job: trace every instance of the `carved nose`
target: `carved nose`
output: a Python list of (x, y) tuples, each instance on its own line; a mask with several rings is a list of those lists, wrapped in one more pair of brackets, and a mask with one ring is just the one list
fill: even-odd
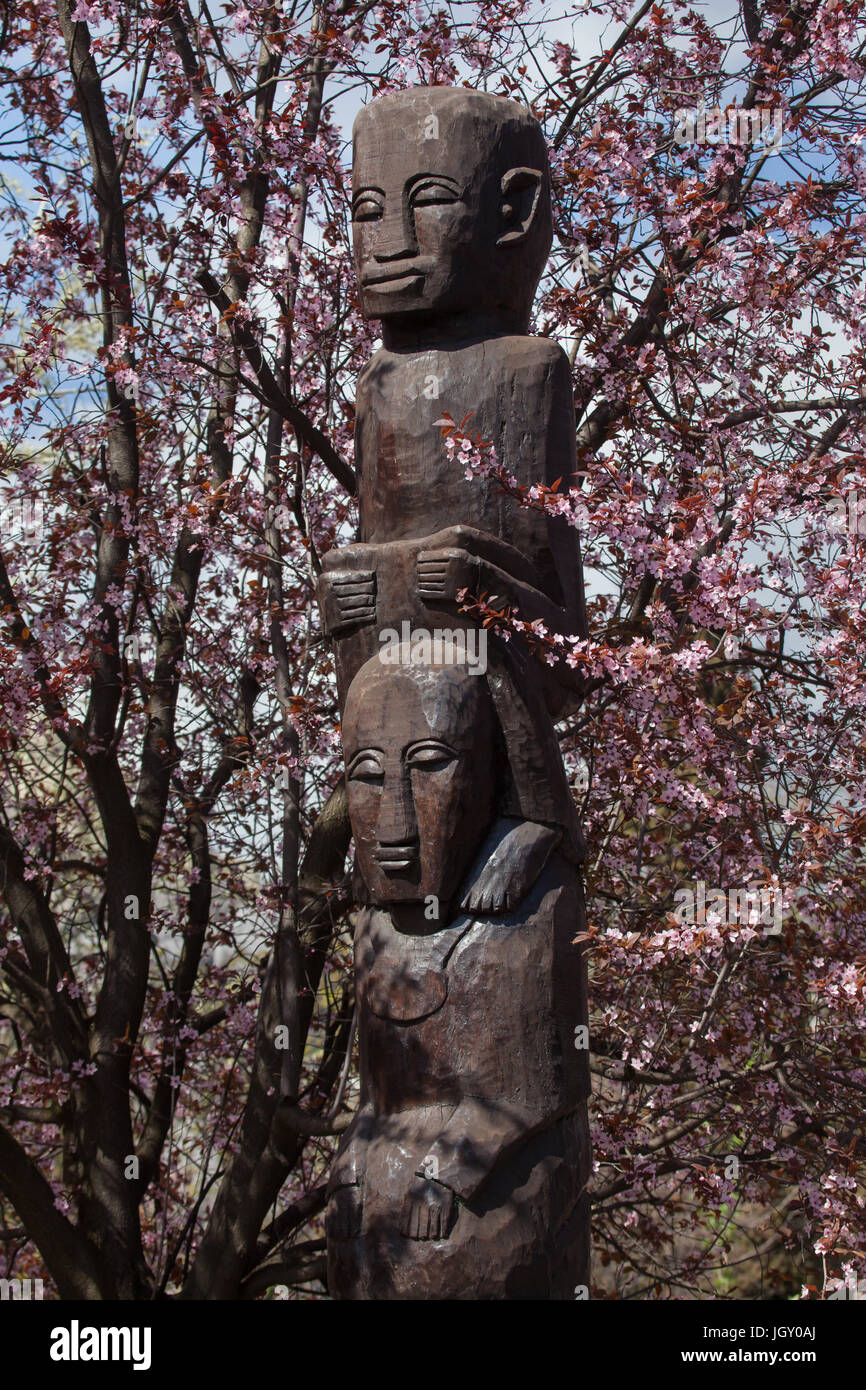
[(405, 846), (417, 844), (418, 830), (410, 784), (408, 777), (401, 777), (398, 782), (391, 782), (389, 787), (386, 782), (379, 815), (378, 834), (379, 844), (384, 848), (390, 846)]
[(384, 263), (413, 257), (417, 255), (417, 246), (415, 241), (414, 230), (409, 219), (409, 214), (401, 207), (393, 207), (389, 210), (386, 205), (385, 214), (379, 226), (379, 233), (373, 255), (375, 262)]

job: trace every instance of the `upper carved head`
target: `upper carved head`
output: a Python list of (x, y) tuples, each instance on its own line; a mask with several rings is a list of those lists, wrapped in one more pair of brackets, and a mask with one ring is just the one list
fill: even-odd
[(359, 869), (373, 904), (421, 903), (432, 896), (440, 901), (443, 918), (491, 826), (496, 794), (497, 726), (487, 682), (463, 664), (383, 666), (377, 655), (361, 668), (349, 689), (342, 726), (350, 818)]
[(550, 250), (552, 234), (549, 172), (545, 140), (539, 124), (527, 109), (507, 99), (463, 88), (419, 87), (381, 97), (361, 110), (354, 124), (353, 189), (353, 234), (355, 262), (365, 316), (388, 323), (476, 315), (496, 321), (504, 332), (526, 332), (534, 294)]

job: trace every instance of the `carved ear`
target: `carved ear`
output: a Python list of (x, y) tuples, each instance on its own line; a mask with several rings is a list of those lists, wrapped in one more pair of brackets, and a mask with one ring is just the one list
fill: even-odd
[(511, 169), (502, 177), (501, 184), (503, 198), (502, 215), (506, 229), (497, 239), (497, 245), (514, 244), (524, 239), (531, 229), (539, 204), (543, 175), (541, 170), (521, 167)]

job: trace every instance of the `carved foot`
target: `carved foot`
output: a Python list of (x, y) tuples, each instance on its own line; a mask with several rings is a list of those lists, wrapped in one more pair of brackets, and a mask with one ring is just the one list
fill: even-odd
[(414, 1240), (438, 1240), (446, 1238), (451, 1228), (455, 1207), (454, 1195), (449, 1188), (435, 1181), (417, 1177), (405, 1195), (401, 1216), (401, 1230), (403, 1235)]
[(473, 914), (507, 912), (517, 908), (531, 889), (552, 851), (560, 841), (562, 835), (548, 826), (529, 821), (510, 820), (503, 818), (497, 821), (484, 844), (466, 881), (461, 902), (462, 909)]

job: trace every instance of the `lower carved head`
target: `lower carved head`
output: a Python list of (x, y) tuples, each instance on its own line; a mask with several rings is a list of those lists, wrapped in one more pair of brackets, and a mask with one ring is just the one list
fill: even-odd
[(382, 905), (438, 900), (437, 916), (445, 920), (448, 906), (481, 846), (493, 818), (496, 777), (496, 721), (486, 681), (461, 665), (384, 667), (376, 656), (361, 669), (350, 687), (342, 722), (350, 818), (358, 864), (372, 903)]

